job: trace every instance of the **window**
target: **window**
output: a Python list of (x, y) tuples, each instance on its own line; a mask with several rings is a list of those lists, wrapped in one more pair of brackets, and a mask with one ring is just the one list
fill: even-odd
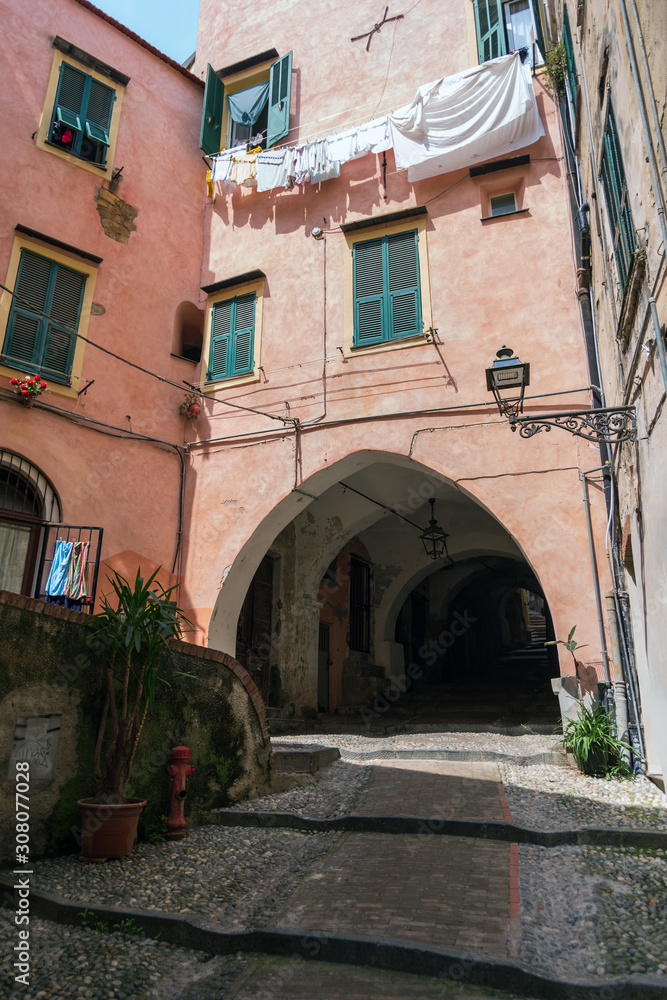
[(370, 649), (371, 629), (371, 567), (366, 561), (354, 555), (350, 555), (349, 625), (349, 649), (369, 653)]
[(253, 370), (253, 351), (254, 321), (256, 298), (254, 294), (228, 299), (213, 306), (212, 327), (207, 381), (214, 381), (239, 375), (251, 374)]
[(107, 174), (113, 165), (122, 99), (129, 77), (56, 35), (52, 42), (55, 50), (44, 106), (36, 140), (37, 147), (70, 161), (98, 176)]
[(208, 64), (207, 71), (200, 142), (200, 149), (209, 156), (240, 142), (250, 142), (268, 149), (286, 137), (289, 130), (289, 116), (291, 89), (292, 51), (266, 66), (270, 53), (217, 72)]
[(613, 109), (610, 100), (605, 125), (600, 170), (600, 177), (602, 181), (613, 240), (613, 251), (616, 262), (621, 291), (624, 291), (628, 277), (632, 255), (637, 247), (635, 231), (628, 196), (628, 190)]
[(0, 588), (14, 593), (33, 594), (34, 590), (36, 563), (42, 532), (41, 527), (45, 521), (59, 522), (61, 517), (59, 504), (52, 486), (40, 470), (18, 455), (5, 451), (0, 451)]
[(574, 58), (574, 50), (569, 21), (568, 9), (564, 5), (563, 12), (563, 40), (565, 48), (566, 60), (566, 76), (568, 84), (573, 111), (576, 113), (577, 103), (577, 81), (576, 66)]
[(543, 65), (544, 46), (539, 15), (534, 8), (534, 0), (511, 0), (507, 3), (500, 0), (473, 0), (474, 4), (479, 61), (481, 63), (515, 51), (525, 50), (530, 64)]
[(71, 154), (98, 165), (105, 165), (109, 142), (109, 132), (115, 95), (115, 91), (110, 87), (63, 61), (61, 66), (57, 93), (48, 138), (49, 142)]
[(509, 214), (517, 211), (516, 198), (514, 191), (510, 193), (495, 196), (491, 196), (489, 200), (490, 214), (493, 217)]
[(70, 331), (77, 331), (79, 323), (87, 275), (28, 250), (22, 249), (3, 347), (2, 360), (13, 367), (28, 371), (38, 371), (50, 381), (69, 383), (77, 337)]
[(354, 264), (354, 346), (364, 346), (422, 334), (421, 301), (419, 274), (418, 235), (417, 230), (410, 231), (355, 243), (353, 248)]

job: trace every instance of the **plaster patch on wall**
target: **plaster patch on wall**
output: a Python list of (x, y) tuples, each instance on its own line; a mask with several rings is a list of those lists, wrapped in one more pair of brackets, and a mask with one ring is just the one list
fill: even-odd
[(105, 235), (117, 242), (124, 244), (128, 243), (131, 232), (136, 230), (134, 222), (139, 210), (126, 203), (120, 198), (105, 188), (100, 187), (95, 189), (95, 198), (97, 209)]
[(91, 310), (91, 315), (98, 316), (104, 315), (106, 311), (104, 307), (98, 303), (92, 303)]
[(220, 589), (223, 586), (232, 567), (232, 565), (231, 564), (224, 568), (223, 574), (220, 585)]
[(239, 502), (235, 499), (230, 499), (222, 501), (222, 506), (234, 505), (235, 504)]

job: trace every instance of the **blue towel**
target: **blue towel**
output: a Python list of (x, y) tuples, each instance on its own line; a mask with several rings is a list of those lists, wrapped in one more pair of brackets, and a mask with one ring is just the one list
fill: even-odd
[(58, 539), (55, 544), (55, 549), (51, 568), (45, 590), (47, 595), (54, 596), (65, 595), (69, 564), (72, 552), (73, 542)]

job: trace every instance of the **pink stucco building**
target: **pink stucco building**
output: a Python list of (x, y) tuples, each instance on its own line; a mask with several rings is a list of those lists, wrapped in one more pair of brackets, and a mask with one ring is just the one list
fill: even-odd
[[(379, 8), (368, 2), (321, 3), (308, 14), (297, 4), (202, 3), (196, 60), (190, 70), (177, 66), (82, 0), (38, 1), (28, 11), (2, 0), (13, 41), (6, 65), (0, 240), (2, 368), (3, 585), (43, 594), (56, 540), (68, 536), (50, 523), (103, 529), (98, 592), (109, 566), (128, 573), (163, 566), (164, 579), (181, 581), (180, 602), (197, 625), (196, 641), (238, 656), (254, 675), (269, 707), (294, 717), (366, 707), (385, 692), (410, 689), (412, 662), (429, 684), (503, 684), (503, 655), (530, 641), (528, 606), (545, 610), (548, 633), (562, 638), (576, 624), (590, 689), (605, 678), (581, 475), (602, 465), (597, 445), (559, 430), (525, 440), (511, 431), (486, 389), (485, 372), (504, 343), (532, 367), (525, 414), (587, 408), (592, 398), (573, 259), (560, 127), (539, 52), (550, 29), (540, 5), (503, 29), (484, 0), (426, 0), (373, 32)], [(397, 167), (398, 145), (385, 116), (411, 105), (418, 88), (476, 67), (481, 59), (518, 50), (525, 41), (531, 51), (507, 60), (508, 90), (489, 84), (478, 132), (459, 166)], [(522, 108), (541, 122), (540, 137), (519, 127), (508, 142), (487, 146), (497, 108), (527, 86)], [(603, 592), (607, 584), (604, 492), (595, 473), (588, 480), (595, 555)], [(38, 370), (50, 387), (30, 408), (22, 406), (9, 381)], [(432, 560), (419, 538), (432, 516), (447, 534), (447, 552)], [(260, 160), (238, 147), (236, 164), (214, 155), (255, 136)], [(189, 386), (202, 395), (197, 418), (178, 413)], [(527, 686), (559, 673), (555, 660), (539, 677), (526, 674)]]

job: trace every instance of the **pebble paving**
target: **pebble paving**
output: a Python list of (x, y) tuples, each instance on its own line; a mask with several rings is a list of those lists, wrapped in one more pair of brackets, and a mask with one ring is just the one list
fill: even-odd
[[(382, 932), (380, 915), (389, 905), (399, 937), (454, 943), (465, 927), (451, 901), (471, 890), (481, 908), (477, 923), (489, 940), (460, 938), (459, 947), (507, 954), (491, 926), (483, 928), (484, 894), (501, 900), (496, 920), (506, 921), (506, 881), (501, 885), (506, 845), (477, 843), (458, 838), (421, 838), (410, 851), (411, 838), (368, 835), (308, 834), (276, 828), (246, 829), (213, 825), (196, 828), (181, 844), (139, 844), (129, 858), (100, 865), (80, 863), (74, 855), (35, 862), (33, 886), (79, 902), (176, 912), (207, 925), (232, 930), (284, 924), (304, 927), (317, 914), (320, 925), (354, 923), (352, 911), (329, 913), (318, 886), (332, 880), (332, 892), (347, 879), (350, 900), (376, 857), (380, 866), (363, 899), (369, 933)], [(406, 1000), (487, 1000), (500, 994), (463, 989), (443, 982), (369, 970), (243, 955), (211, 958), (207, 955), (117, 933), (31, 921), (32, 975), (30, 987), (14, 984), (11, 951), (17, 934), (11, 911), (0, 911), (0, 997), (19, 995), (25, 1000), (60, 1000), (69, 996), (89, 1000), (261, 1000), (299, 1000), (303, 998)], [(292, 812), (322, 818), (363, 811), (425, 815), (441, 804), (454, 816), (483, 811), (498, 818), (498, 776), (502, 779), (513, 822), (544, 829), (590, 826), (667, 830), (667, 798), (645, 779), (612, 781), (584, 777), (576, 770), (558, 766), (381, 760), (374, 767), (341, 759), (323, 772), (321, 781), (246, 803), (241, 808)], [(521, 962), (544, 972), (594, 980), (602, 976), (647, 973), (667, 980), (667, 851), (589, 847), (545, 848), (521, 845), (518, 852), (521, 911)], [(311, 742), (361, 750), (393, 749), (450, 748), (489, 750), (523, 756), (553, 748), (553, 737), (499, 735), (487, 733), (427, 733), (377, 739), (339, 734), (313, 737)], [(433, 891), (449, 857), (454, 881), (466, 864), (453, 856), (467, 845), (492, 849), (486, 864), (488, 888), (461, 884), (455, 893)], [(417, 900), (421, 869), (425, 864), (424, 899), (413, 906), (408, 927), (401, 913), (401, 886), (412, 878)], [(383, 848), (363, 858), (373, 841)], [(440, 787), (428, 790), (431, 777)]]

